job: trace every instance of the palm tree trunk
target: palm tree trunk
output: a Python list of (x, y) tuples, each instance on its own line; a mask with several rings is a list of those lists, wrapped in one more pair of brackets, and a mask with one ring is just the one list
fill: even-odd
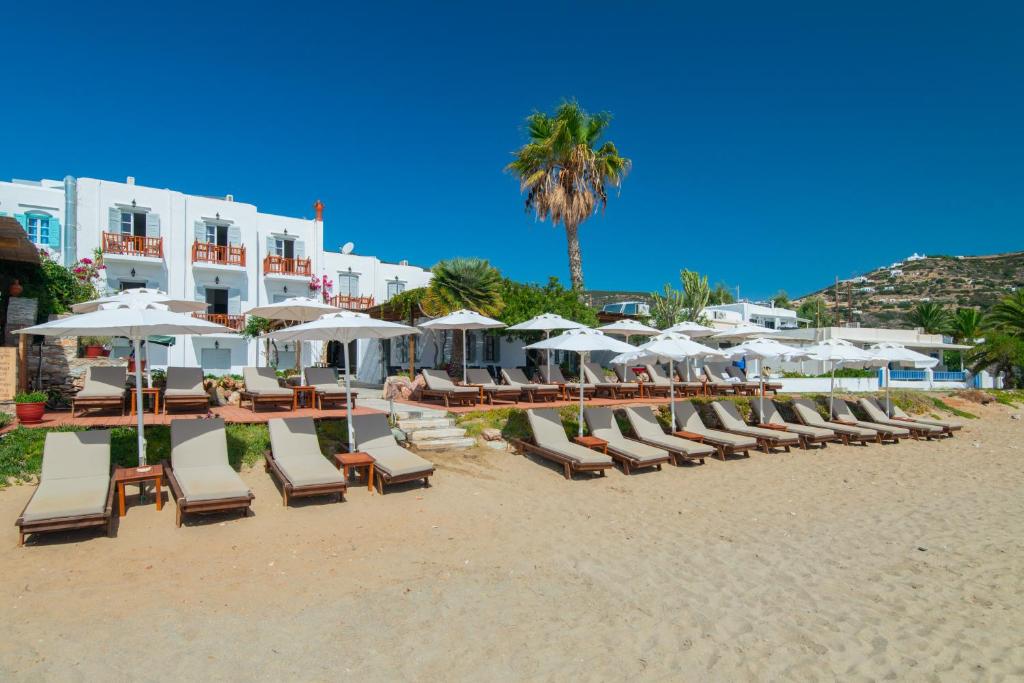
[(578, 233), (578, 225), (570, 223), (566, 223), (565, 228), (567, 240), (570, 274), (573, 289), (582, 296), (584, 289), (584, 284), (582, 266), (582, 259)]

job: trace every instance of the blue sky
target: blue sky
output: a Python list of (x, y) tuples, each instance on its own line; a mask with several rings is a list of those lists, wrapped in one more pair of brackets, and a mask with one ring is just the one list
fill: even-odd
[[(653, 290), (689, 267), (759, 297), (785, 287), (793, 296), (917, 251), (963, 255), (1022, 249), (1024, 185), (1024, 5), (1015, 2), (795, 3), (507, 3), (365, 3), (317, 8), (300, 4), (16, 3), (5, 7), (5, 95), (0, 113), (0, 178), (74, 175), (118, 179), (133, 174), (139, 183), (201, 194), (232, 194), (269, 212), (309, 216), (315, 198), (326, 202), (327, 247), (353, 240), (357, 252), (426, 265), (456, 255), (485, 257), (515, 279), (542, 281), (552, 274), (568, 281), (564, 233), (523, 213), (517, 183), (501, 170), (523, 138), (522, 121), (532, 109), (551, 109), (563, 98), (576, 97), (586, 108), (615, 114), (609, 136), (635, 164), (618, 197), (582, 228), (584, 270), (588, 288)], [(748, 261), (736, 256), (753, 245), (758, 256)]]

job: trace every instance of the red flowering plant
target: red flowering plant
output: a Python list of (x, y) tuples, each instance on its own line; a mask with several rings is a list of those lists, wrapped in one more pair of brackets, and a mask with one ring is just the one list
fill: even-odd
[(88, 257), (82, 257), (71, 269), (73, 274), (82, 282), (88, 284), (94, 284), (99, 277), (100, 271), (105, 269), (106, 265), (98, 264)]
[(321, 292), (323, 300), (327, 302), (330, 298), (331, 293), (333, 289), (333, 282), (326, 274), (321, 276), (313, 276), (309, 283), (309, 289), (311, 293)]

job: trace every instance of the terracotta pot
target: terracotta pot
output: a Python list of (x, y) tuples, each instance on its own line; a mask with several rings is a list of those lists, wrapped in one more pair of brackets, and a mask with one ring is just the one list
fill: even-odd
[(99, 345), (88, 345), (84, 347), (84, 356), (87, 358), (96, 358), (101, 356), (103, 351), (103, 346)]
[(104, 347), (101, 352), (100, 355), (102, 357), (109, 357), (111, 351), (112, 350)]
[(16, 415), (20, 423), (25, 424), (32, 424), (41, 422), (45, 411), (45, 402), (38, 402), (34, 403), (22, 403), (16, 404)]
[[(128, 372), (132, 374), (135, 370), (135, 362), (133, 359), (129, 359), (128, 364)], [(146, 360), (142, 360), (140, 366), (140, 371), (144, 373), (146, 366)]]
[(19, 297), (23, 291), (23, 287), (18, 279), (14, 279), (13, 283), (9, 287), (9, 295), (12, 297)]

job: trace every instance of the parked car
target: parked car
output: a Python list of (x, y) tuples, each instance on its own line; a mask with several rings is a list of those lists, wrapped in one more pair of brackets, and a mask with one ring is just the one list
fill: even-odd
[(600, 309), (604, 313), (620, 314), (630, 316), (650, 316), (650, 308), (647, 303), (636, 301), (625, 301), (606, 304)]

